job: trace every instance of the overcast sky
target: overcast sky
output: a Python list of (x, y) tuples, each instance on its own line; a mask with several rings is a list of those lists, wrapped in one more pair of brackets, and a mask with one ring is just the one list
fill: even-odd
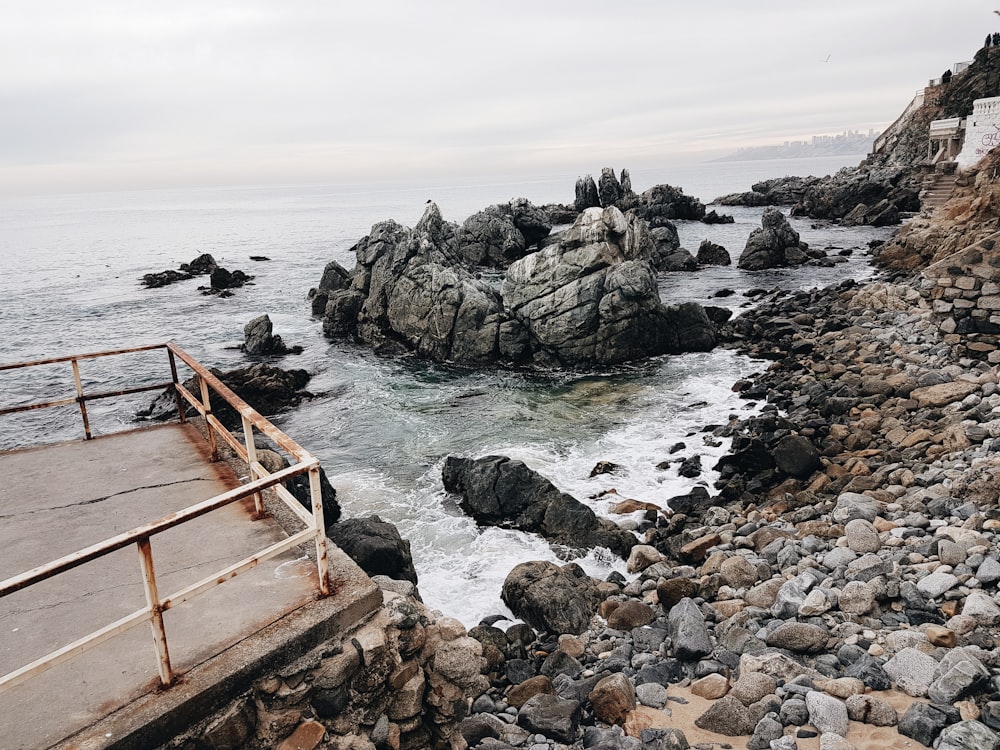
[(895, 119), (916, 91), (956, 62), (971, 60), (987, 33), (1000, 30), (999, 1), (794, 0), (600, 1), (353, 0), (146, 2), (142, 0), (0, 0), (0, 192), (17, 193), (138, 187), (285, 183), (590, 172), (607, 163), (634, 169), (711, 158), (741, 147), (869, 128), (881, 129)]

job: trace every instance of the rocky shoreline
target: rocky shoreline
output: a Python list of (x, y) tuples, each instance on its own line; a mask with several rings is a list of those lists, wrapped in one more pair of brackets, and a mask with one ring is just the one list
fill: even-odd
[[(1000, 397), (995, 350), (970, 352), (932, 307), (933, 286), (917, 278), (908, 282), (847, 283), (817, 292), (774, 295), (727, 328), (728, 343), (775, 362), (755, 381), (737, 384), (745, 397), (767, 402), (758, 416), (716, 430), (733, 438), (733, 453), (722, 462), (717, 492), (663, 516), (629, 558), (637, 580), (590, 581), (576, 566), (515, 569), (506, 583), (518, 592), (504, 601), (535, 629), (518, 625), (503, 632), (487, 620), (469, 633), (484, 644), (492, 686), (460, 728), (472, 747), (682, 748), (708, 731), (720, 746), (763, 748), (881, 746), (995, 747), (1000, 737), (1000, 657), (994, 652), (1000, 621), (997, 586), (1000, 576), (1000, 513), (996, 505)], [(596, 616), (575, 633), (564, 632), (567, 608), (582, 601), (594, 603)], [(670, 716), (692, 694), (708, 701), (688, 725)]]

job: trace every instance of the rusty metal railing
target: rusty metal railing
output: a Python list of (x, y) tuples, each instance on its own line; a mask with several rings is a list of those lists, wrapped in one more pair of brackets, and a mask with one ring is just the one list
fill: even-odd
[[(127, 349), (68, 356), (0, 366), (0, 371), (66, 362), (71, 363), (77, 396), (0, 409), (0, 415), (79, 403), (86, 439), (93, 438), (85, 405), (91, 400), (170, 388), (175, 392), (179, 420), (184, 422), (188, 404), (204, 417), (213, 460), (219, 460), (217, 437), (221, 437), (250, 468), (250, 481), (244, 485), (0, 582), (1, 598), (129, 546), (136, 545), (147, 605), (0, 678), (0, 691), (16, 685), (146, 621), (150, 624), (161, 684), (168, 687), (174, 680), (162, 613), (312, 538), (315, 544), (319, 595), (329, 595), (328, 562), (318, 460), (236, 395), (214, 375), (173, 342)], [(163, 597), (158, 590), (153, 559), (151, 540), (158, 534), (252, 495), (255, 505), (255, 520), (265, 515), (262, 492), (269, 488), (305, 525), (304, 529), (191, 585)], [(80, 375), (79, 361), (159, 349), (167, 350), (171, 381), (112, 391), (85, 393)], [(267, 436), (296, 461), (280, 471), (270, 472), (257, 460), (254, 429)], [(245, 440), (239, 441), (212, 413), (211, 392), (226, 401), (240, 415)], [(305, 509), (281, 483), (308, 472), (312, 511)], [(198, 398), (180, 382), (177, 372), (178, 359), (194, 372), (200, 385)]]

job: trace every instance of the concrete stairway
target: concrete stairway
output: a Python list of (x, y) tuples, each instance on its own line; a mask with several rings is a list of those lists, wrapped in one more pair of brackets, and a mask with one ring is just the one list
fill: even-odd
[(955, 174), (947, 174), (940, 172), (932, 172), (924, 178), (919, 196), (922, 212), (932, 212), (949, 200), (955, 190)]

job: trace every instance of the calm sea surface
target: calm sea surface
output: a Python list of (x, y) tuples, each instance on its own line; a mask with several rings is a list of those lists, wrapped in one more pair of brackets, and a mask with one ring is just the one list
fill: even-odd
[[(286, 343), (304, 346), (303, 355), (285, 358), (277, 364), (308, 369), (315, 398), (273, 420), (320, 458), (338, 492), (346, 516), (375, 514), (393, 522), (410, 541), (424, 599), (430, 605), (473, 626), (484, 615), (505, 611), (498, 597), (503, 578), (516, 563), (531, 559), (558, 559), (545, 542), (520, 532), (477, 528), (441, 489), (440, 471), (445, 455), (505, 454), (523, 460), (566, 491), (607, 515), (608, 503), (586, 499), (612, 487), (622, 496), (658, 503), (715, 478), (710, 470), (694, 481), (655, 467), (664, 460), (700, 453), (709, 468), (727, 446), (707, 444), (703, 426), (721, 423), (748, 408), (732, 394), (731, 384), (762, 366), (726, 351), (667, 357), (615, 371), (550, 375), (495, 370), (481, 371), (378, 357), (355, 345), (324, 340), (319, 321), (311, 317), (306, 296), (331, 258), (353, 268), (350, 247), (378, 221), (391, 218), (412, 227), (431, 198), (449, 220), (459, 221), (485, 206), (523, 196), (536, 203), (572, 202), (576, 175), (555, 175), (529, 181), (161, 190), (35, 197), (0, 201), (0, 363), (174, 340), (208, 365), (229, 368), (248, 362), (238, 350), (246, 321), (267, 312)], [(794, 220), (793, 225), (811, 245), (835, 251), (855, 249), (851, 262), (836, 268), (747, 273), (732, 267), (663, 275), (660, 294), (668, 301), (707, 301), (722, 287), (738, 293), (714, 302), (739, 310), (749, 302), (740, 293), (755, 287), (809, 288), (868, 274), (866, 245), (889, 232)], [(747, 189), (756, 180), (790, 174), (827, 174), (860, 158), (836, 157), (811, 160), (705, 164), (671, 169), (631, 171), (636, 192), (660, 183), (674, 184), (707, 203), (718, 195)], [(199, 294), (197, 279), (150, 291), (138, 283), (143, 273), (174, 268), (207, 251), (224, 267), (255, 275), (255, 283), (224, 299)], [(0, 449), (79, 437), (79, 418), (72, 407), (0, 419)], [(63, 364), (24, 374), (0, 373), (0, 407), (64, 395), (73, 388), (69, 368)], [(703, 238), (723, 244), (736, 259), (750, 231), (759, 225), (761, 209), (718, 209), (737, 218), (732, 225), (677, 224), (683, 245), (694, 253)], [(159, 354), (130, 366), (84, 363), (84, 381), (125, 388)], [(144, 398), (94, 406), (97, 433), (125, 429)], [(623, 563), (598, 550), (579, 561), (594, 575), (624, 569)], [(623, 473), (589, 479), (590, 469), (602, 459), (623, 465)], [(680, 441), (688, 447), (671, 456), (668, 449)]]

